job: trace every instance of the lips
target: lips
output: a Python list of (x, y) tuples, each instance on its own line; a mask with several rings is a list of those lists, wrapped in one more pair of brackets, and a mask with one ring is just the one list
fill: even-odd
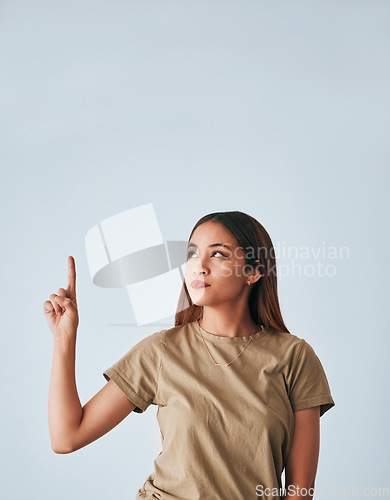
[(204, 288), (211, 286), (211, 285), (205, 282), (199, 280), (195, 280), (191, 282), (191, 287), (195, 289), (199, 289)]

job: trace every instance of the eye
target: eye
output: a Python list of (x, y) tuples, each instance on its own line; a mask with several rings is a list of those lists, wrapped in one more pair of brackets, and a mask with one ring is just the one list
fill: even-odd
[[(212, 253), (212, 257), (215, 254), (219, 254), (223, 256), (225, 258), (227, 258), (227, 256), (221, 252), (219, 251), (213, 251)], [(187, 260), (189, 260), (190, 259), (192, 254), (196, 255), (194, 254), (196, 253), (192, 251), (188, 251), (190, 252), (187, 252)]]
[(222, 255), (222, 256), (226, 258), (227, 256), (221, 252), (219, 251), (215, 251), (211, 254), (214, 255), (216, 253), (218, 253)]

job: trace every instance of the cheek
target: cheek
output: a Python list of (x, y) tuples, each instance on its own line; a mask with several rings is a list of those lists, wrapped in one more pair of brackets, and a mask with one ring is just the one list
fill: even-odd
[(187, 262), (184, 267), (184, 279), (188, 289), (190, 285), (190, 283), (195, 276), (195, 267), (193, 263), (194, 262)]
[(232, 295), (230, 294), (236, 295), (242, 288), (242, 281), (237, 277), (233, 271), (229, 275), (225, 269), (225, 275), (220, 274), (214, 281), (215, 284), (218, 285), (218, 290), (224, 295)]
[(240, 278), (240, 268), (236, 262), (230, 261), (226, 261), (222, 263), (221, 264), (218, 274), (222, 277), (220, 278), (228, 280), (232, 282), (236, 281), (238, 282)]
[(194, 266), (192, 261), (187, 261), (184, 266), (184, 275), (187, 276), (187, 275), (189, 276), (194, 269)]

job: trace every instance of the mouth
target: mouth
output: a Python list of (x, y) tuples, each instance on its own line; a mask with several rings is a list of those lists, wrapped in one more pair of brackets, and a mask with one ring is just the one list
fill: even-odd
[(195, 280), (191, 282), (191, 287), (194, 289), (199, 289), (206, 288), (210, 286), (212, 286), (211, 285), (205, 282), (199, 280)]

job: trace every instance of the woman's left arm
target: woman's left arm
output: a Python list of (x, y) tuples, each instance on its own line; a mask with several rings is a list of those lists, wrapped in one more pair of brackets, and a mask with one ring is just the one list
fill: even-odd
[(289, 500), (312, 500), (314, 491), (309, 488), (314, 488), (315, 478), (317, 469), (320, 445), (320, 406), (316, 406), (294, 412), (295, 423), (293, 439), (290, 452), (285, 467), (285, 483), (286, 495), (282, 499)]

